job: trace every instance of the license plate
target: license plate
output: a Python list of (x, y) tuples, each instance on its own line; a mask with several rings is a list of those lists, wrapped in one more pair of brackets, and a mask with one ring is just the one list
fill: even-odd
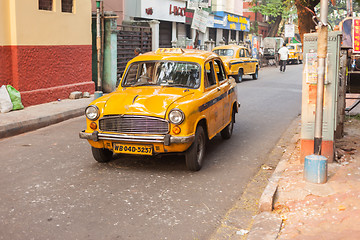
[(114, 143), (113, 148), (114, 152), (117, 153), (138, 154), (141, 155), (152, 155), (152, 146), (146, 145), (138, 145), (126, 144)]

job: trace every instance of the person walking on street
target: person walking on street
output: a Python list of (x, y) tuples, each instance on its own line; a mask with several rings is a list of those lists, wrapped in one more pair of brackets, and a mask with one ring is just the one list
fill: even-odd
[(280, 62), (280, 72), (285, 72), (286, 67), (286, 63), (288, 59), (289, 50), (288, 49), (286, 46), (286, 42), (285, 44), (284, 42), (283, 47), (281, 47), (278, 51)]

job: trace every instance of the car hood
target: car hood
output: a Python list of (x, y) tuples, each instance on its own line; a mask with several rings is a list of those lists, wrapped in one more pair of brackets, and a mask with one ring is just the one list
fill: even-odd
[(109, 97), (104, 107), (103, 115), (116, 115), (120, 114), (139, 115), (155, 116), (156, 117), (165, 118), (166, 112), (170, 105), (182, 98), (193, 93), (185, 88), (176, 88), (162, 87), (156, 88), (150, 87), (144, 88), (139, 87), (135, 88), (125, 88), (111, 94), (113, 95)]

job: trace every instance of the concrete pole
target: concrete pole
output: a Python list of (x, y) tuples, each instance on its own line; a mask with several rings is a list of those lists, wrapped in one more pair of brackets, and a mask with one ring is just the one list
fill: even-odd
[(177, 39), (177, 24), (178, 23), (174, 22), (172, 24), (172, 41), (176, 41)]
[(97, 83), (96, 92), (94, 93), (94, 97), (95, 99), (103, 95), (102, 90), (101, 68), (101, 37), (100, 10), (100, 3), (104, 0), (97, 0), (96, 3), (96, 38), (97, 58)]
[(315, 122), (314, 145), (314, 155), (321, 155), (322, 134), (323, 116), (323, 104), (324, 90), (325, 74), (326, 68), (325, 70), (327, 52), (327, 48), (328, 26), (327, 22), (328, 6), (328, 1), (324, 0), (321, 0), (320, 4), (320, 21), (318, 27), (318, 48), (317, 52), (318, 58), (318, 64), (317, 93), (316, 105)]
[(149, 23), (149, 24), (152, 29), (152, 51), (156, 51), (159, 47), (159, 26), (160, 22), (156, 20), (151, 20)]
[(222, 40), (223, 36), (223, 29), (217, 28), (216, 31), (216, 45), (218, 46)]

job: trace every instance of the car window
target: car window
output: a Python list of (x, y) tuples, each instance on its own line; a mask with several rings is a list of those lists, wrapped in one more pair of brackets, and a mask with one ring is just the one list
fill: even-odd
[(215, 72), (217, 75), (219, 83), (220, 82), (224, 81), (225, 79), (226, 81), (226, 77), (223, 66), (220, 60), (216, 59), (215, 61), (214, 59), (214, 66)]
[(127, 72), (122, 84), (123, 87), (131, 86), (132, 87), (148, 85), (149, 86), (181, 87), (192, 88), (200, 88), (200, 65), (195, 63), (188, 62), (166, 61), (149, 61), (147, 62), (135, 62), (130, 65)]
[(295, 48), (295, 46), (291, 45), (289, 45), (286, 47), (290, 50), (294, 50)]
[(217, 49), (212, 52), (214, 52), (220, 56), (233, 56), (234, 54), (234, 50), (232, 49)]
[(205, 88), (212, 87), (210, 86), (216, 85), (216, 81), (214, 73), (213, 65), (211, 61), (210, 61), (205, 64), (205, 70), (204, 68), (205, 74)]
[(245, 57), (250, 57), (249, 51), (246, 49), (245, 52)]
[(245, 53), (244, 49), (240, 49), (239, 56), (240, 57), (245, 57)]

